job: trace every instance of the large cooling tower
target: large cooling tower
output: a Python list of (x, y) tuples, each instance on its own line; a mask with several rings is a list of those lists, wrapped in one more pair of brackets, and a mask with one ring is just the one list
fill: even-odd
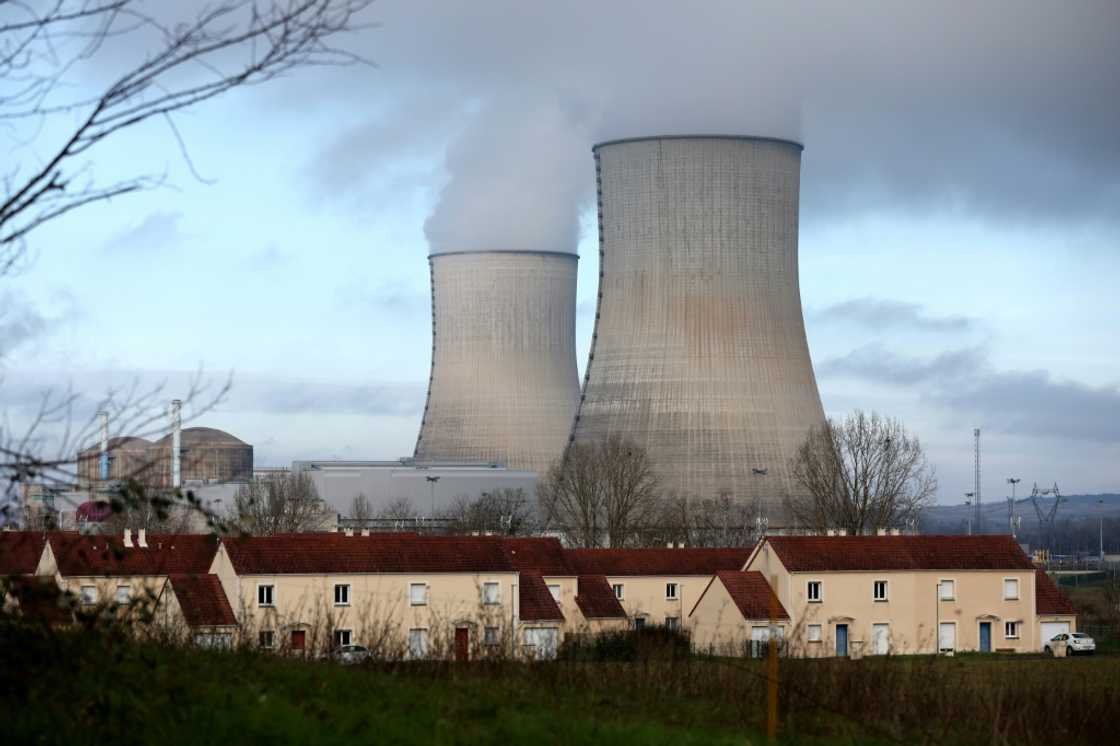
[(431, 256), (433, 351), (428, 398), (414, 456), (419, 460), (497, 461), (511, 468), (543, 471), (563, 453), (580, 396), (574, 342), (577, 256), (561, 252), (497, 251), (479, 253), (444, 253)]
[(759, 498), (772, 516), (780, 517), (782, 498), (798, 494), (787, 463), (810, 429), (824, 421), (804, 329), (797, 275), (800, 144), (764, 137), (646, 137), (595, 145), (598, 194), (600, 247), (600, 290), (596, 324), (581, 404), (571, 437), (577, 442), (590, 442), (613, 435), (623, 436), (646, 448), (667, 492), (706, 499), (726, 492), (744, 501)]

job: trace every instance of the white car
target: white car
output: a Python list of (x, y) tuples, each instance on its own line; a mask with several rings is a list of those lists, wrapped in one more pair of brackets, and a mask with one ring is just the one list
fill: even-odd
[(333, 659), (342, 664), (359, 664), (369, 660), (371, 654), (368, 648), (361, 645), (352, 644), (340, 646), (332, 652)]
[(1045, 645), (1045, 653), (1057, 657), (1068, 657), (1076, 655), (1091, 655), (1095, 653), (1095, 641), (1087, 634), (1077, 632), (1073, 633), (1063, 633), (1055, 636)]

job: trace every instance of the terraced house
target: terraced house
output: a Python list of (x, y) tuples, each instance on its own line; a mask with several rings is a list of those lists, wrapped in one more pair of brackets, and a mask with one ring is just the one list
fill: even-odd
[(856, 656), (870, 654), (981, 651), (1031, 652), (1040, 650), (1043, 643), (1038, 611), (1037, 574), (1032, 563), (1011, 536), (894, 536), (767, 536), (753, 552), (745, 568), (765, 576), (794, 623), (790, 645), (795, 654), (809, 656)]

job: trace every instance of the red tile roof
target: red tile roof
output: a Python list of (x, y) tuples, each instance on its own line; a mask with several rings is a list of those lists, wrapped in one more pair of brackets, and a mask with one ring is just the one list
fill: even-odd
[(575, 572), (568, 560), (568, 556), (558, 539), (550, 537), (502, 537), (501, 542), (504, 553), (512, 568), (518, 570), (535, 570), (547, 577), (557, 577), (576, 576)]
[(626, 618), (626, 613), (605, 576), (601, 575), (580, 575), (577, 580), (577, 588), (576, 603), (584, 617), (590, 619), (619, 618)]
[(565, 618), (550, 592), (540, 573), (533, 571), (521, 571), (519, 581), (519, 616), (522, 621), (561, 621)]
[[(725, 587), (744, 619), (749, 620), (757, 620), (770, 619), (773, 612), (775, 619), (789, 620), (789, 615), (774, 593), (762, 573), (754, 571), (747, 572), (729, 571), (722, 571), (717, 573), (712, 582), (720, 582)], [(693, 611), (711, 587), (710, 583), (695, 604)]]
[(146, 537), (147, 548), (138, 547), (134, 533), (132, 547), (124, 547), (122, 535), (83, 535), (75, 533), (54, 533), (49, 539), (61, 576), (157, 576), (175, 574), (208, 574), (217, 549), (217, 538), (211, 535), (191, 534), (153, 534)]
[(23, 531), (2, 531), (0, 535), (0, 576), (17, 575), (29, 575), (35, 573), (46, 543), (46, 536), (43, 532)]
[(308, 533), (258, 537), (235, 537), (222, 540), (237, 574), (399, 573), (441, 573), (514, 572), (499, 537), (450, 536), (421, 536), (414, 534), (379, 534), (348, 536), (336, 533)]
[(667, 576), (712, 575), (721, 570), (741, 570), (754, 547), (745, 548), (698, 548), (582, 549), (568, 550), (569, 561), (580, 575), (631, 576)]
[(861, 571), (866, 570), (939, 570), (1033, 569), (1033, 565), (1011, 535), (949, 536), (773, 536), (766, 539), (789, 572)]
[(1064, 594), (1044, 570), (1036, 569), (1036, 614), (1043, 615), (1076, 615), (1076, 610), (1069, 598)]
[(235, 626), (237, 621), (227, 597), (217, 576), (213, 574), (188, 575), (182, 574), (174, 574), (168, 577), (188, 626), (192, 627), (211, 626)]

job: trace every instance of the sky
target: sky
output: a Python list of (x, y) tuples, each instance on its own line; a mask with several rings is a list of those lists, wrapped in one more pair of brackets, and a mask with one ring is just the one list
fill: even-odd
[[(577, 343), (581, 374), (592, 332), (597, 272), (592, 144), (606, 139), (657, 134), (720, 133), (778, 136), (803, 142), (800, 265), (806, 327), (823, 403), (830, 417), (862, 408), (897, 417), (921, 439), (940, 479), (939, 502), (956, 503), (972, 488), (972, 428), (982, 428), (984, 496), (1002, 499), (1009, 475), (1075, 493), (1120, 492), (1120, 79), (1120, 3), (1100, 2), (663, 2), (380, 0), (365, 15), (373, 24), (344, 42), (376, 66), (318, 67), (224, 97), (174, 118), (190, 162), (167, 124), (156, 120), (94, 150), (90, 169), (97, 180), (152, 172), (166, 174), (166, 186), (71, 214), (32, 234), (30, 259), (18, 275), (0, 281), (0, 410), (10, 430), (24, 426), (46, 390), (74, 389), (87, 410), (107, 389), (161, 384), (170, 400), (199, 372), (216, 387), (232, 376), (229, 396), (198, 420), (254, 444), (257, 464), (279, 465), (306, 458), (395, 458), (412, 454), (431, 360), (428, 253), (493, 249), (566, 250), (580, 254)], [(74, 88), (83, 91), (144, 54), (143, 44), (124, 44), (72, 71)], [(32, 163), (65, 131), (65, 120), (39, 129), (33, 138), (0, 135), (7, 160)]]

